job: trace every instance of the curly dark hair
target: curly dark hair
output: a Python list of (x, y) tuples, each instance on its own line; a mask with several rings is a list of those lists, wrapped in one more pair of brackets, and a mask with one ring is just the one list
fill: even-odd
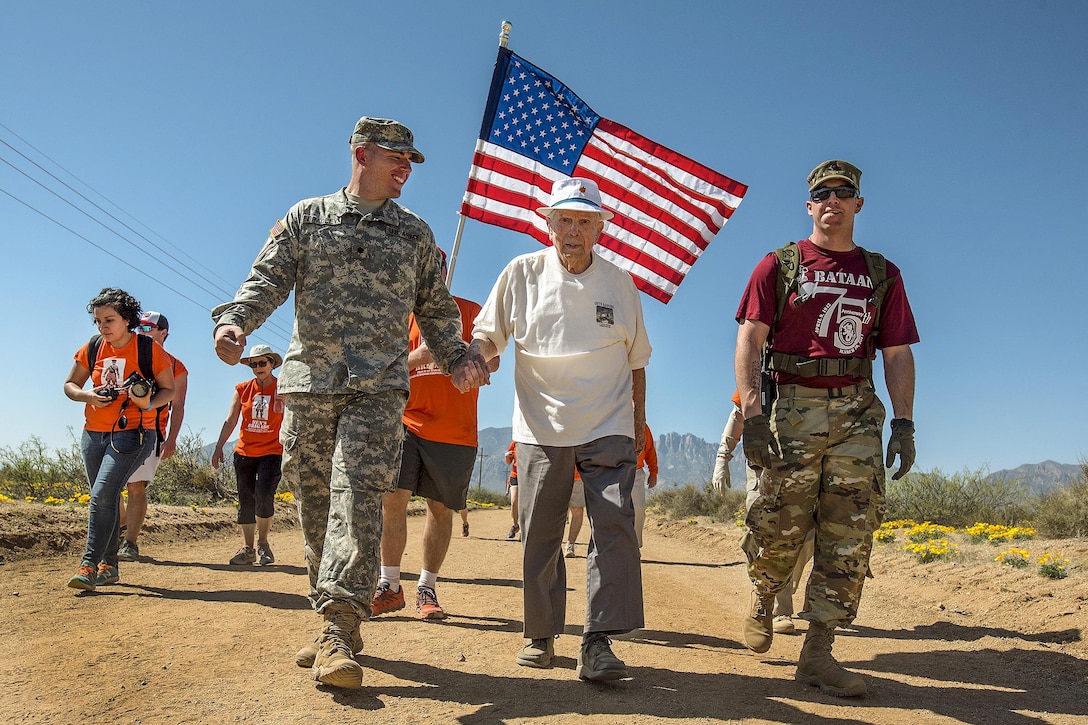
[(142, 311), (140, 302), (123, 290), (116, 288), (103, 288), (100, 293), (87, 304), (87, 311), (92, 314), (97, 307), (110, 307), (116, 310), (126, 321), (129, 331), (134, 330), (138, 325)]

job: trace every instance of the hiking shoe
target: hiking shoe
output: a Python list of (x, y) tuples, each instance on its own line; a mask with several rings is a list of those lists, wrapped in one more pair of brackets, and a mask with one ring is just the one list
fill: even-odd
[(506, 539), (513, 540), (518, 536), (520, 528), (518, 524), (514, 523), (509, 531)]
[(85, 562), (80, 565), (76, 574), (69, 579), (68, 584), (69, 587), (85, 591), (94, 591), (96, 586), (97, 572), (96, 567)]
[[(295, 656), (296, 665), (303, 668), (312, 668), (320, 648), (321, 639), (320, 635), (313, 642), (305, 646), (298, 651)], [(350, 646), (352, 655), (358, 654), (363, 648), (363, 642), (358, 627), (350, 633)]]
[(462, 537), (469, 537), (469, 525), (468, 523), (464, 523), (462, 527)]
[(789, 615), (779, 615), (774, 617), (772, 629), (775, 634), (794, 634), (797, 632), (791, 616)]
[(119, 568), (116, 566), (110, 566), (104, 563), (99, 563), (95, 579), (96, 586), (116, 584), (119, 580)]
[(267, 543), (262, 544), (258, 544), (256, 551), (257, 557), (257, 562), (260, 566), (264, 566), (273, 564), (275, 560), (274, 555), (270, 547)]
[(322, 614), (325, 619), (325, 626), (317, 641), (317, 652), (311, 671), (312, 679), (324, 685), (348, 689), (357, 689), (361, 687), (363, 674), (362, 667), (354, 660), (351, 648), (352, 639), (357, 633), (361, 619), (349, 603), (335, 602), (325, 606)]
[(573, 543), (566, 543), (564, 549), (564, 558), (575, 558), (575, 548)]
[(628, 673), (624, 663), (613, 654), (610, 647), (611, 641), (606, 635), (599, 633), (591, 633), (584, 639), (580, 649), (577, 664), (577, 674), (580, 679), (595, 681), (609, 681), (621, 679), (628, 677)]
[(229, 564), (237, 566), (244, 565), (253, 565), (256, 561), (256, 550), (251, 547), (243, 546), (238, 551), (230, 560)]
[(139, 549), (136, 543), (123, 538), (118, 550), (118, 559), (122, 561), (131, 562), (139, 561)]
[(444, 619), (446, 615), (443, 609), (438, 603), (435, 592), (431, 587), (419, 587), (417, 590), (417, 596), (416, 605), (420, 619), (429, 620), (437, 620)]
[(773, 638), (772, 608), (774, 595), (761, 596), (757, 590), (753, 588), (750, 597), (750, 607), (748, 615), (744, 620), (743, 637), (746, 647), (756, 653), (763, 653), (769, 651)]
[(551, 662), (554, 656), (554, 637), (533, 639), (519, 651), (517, 658), (517, 664), (521, 666), (540, 668), (547, 668), (551, 666)]
[(372, 616), (400, 610), (405, 608), (405, 601), (403, 587), (394, 592), (389, 583), (381, 583), (372, 598)]
[(804, 684), (818, 687), (822, 692), (841, 697), (854, 697), (864, 695), (868, 688), (863, 678), (843, 668), (832, 656), (832, 650), (834, 638), (833, 630), (817, 623), (810, 623), (798, 661), (795, 679)]

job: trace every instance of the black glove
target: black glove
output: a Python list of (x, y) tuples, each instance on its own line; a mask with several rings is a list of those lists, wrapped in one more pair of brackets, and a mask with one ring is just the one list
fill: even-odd
[(779, 448), (771, 430), (769, 416), (761, 414), (745, 419), (742, 438), (743, 450), (748, 463), (755, 467), (764, 468), (770, 468), (772, 455), (779, 456)]
[(908, 473), (914, 464), (916, 455), (914, 437), (914, 425), (912, 420), (899, 418), (891, 420), (891, 434), (887, 449), (886, 468), (891, 468), (897, 453), (900, 459), (900, 467), (891, 478), (896, 481)]

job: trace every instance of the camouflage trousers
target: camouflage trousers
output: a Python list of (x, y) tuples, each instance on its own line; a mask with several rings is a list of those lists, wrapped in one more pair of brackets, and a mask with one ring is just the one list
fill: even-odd
[(328, 394), (290, 393), (284, 395), (285, 410), (280, 437), (283, 444), (283, 478), (296, 497), (303, 532), (311, 603), (319, 613), (331, 600), (348, 601), (360, 616), (369, 617), (379, 569), (383, 494), (395, 488), (400, 466), (403, 429), (401, 418), (408, 395), (404, 391), (395, 390), (371, 394)]
[(885, 477), (881, 439), (886, 410), (869, 383), (829, 391), (783, 384), (771, 412), (771, 427), (782, 454), (759, 477), (758, 496), (748, 511), (746, 522), (759, 549), (747, 568), (751, 579), (760, 594), (773, 595), (787, 585), (810, 530), (815, 529), (815, 551), (801, 618), (833, 627), (850, 625), (856, 615), (869, 565), (873, 533), (879, 526), (885, 513)]

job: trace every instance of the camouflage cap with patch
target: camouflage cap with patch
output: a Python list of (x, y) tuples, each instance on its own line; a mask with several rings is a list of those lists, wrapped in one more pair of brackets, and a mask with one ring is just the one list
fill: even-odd
[(353, 145), (358, 143), (371, 142), (383, 148), (410, 153), (412, 162), (423, 163), (425, 159), (422, 153), (414, 147), (413, 133), (404, 125), (394, 120), (368, 117), (362, 117), (358, 121), (350, 138), (349, 143)]
[(842, 160), (829, 160), (820, 164), (807, 176), (810, 192), (828, 180), (837, 179), (845, 181), (860, 191), (860, 178), (863, 172), (854, 165)]

